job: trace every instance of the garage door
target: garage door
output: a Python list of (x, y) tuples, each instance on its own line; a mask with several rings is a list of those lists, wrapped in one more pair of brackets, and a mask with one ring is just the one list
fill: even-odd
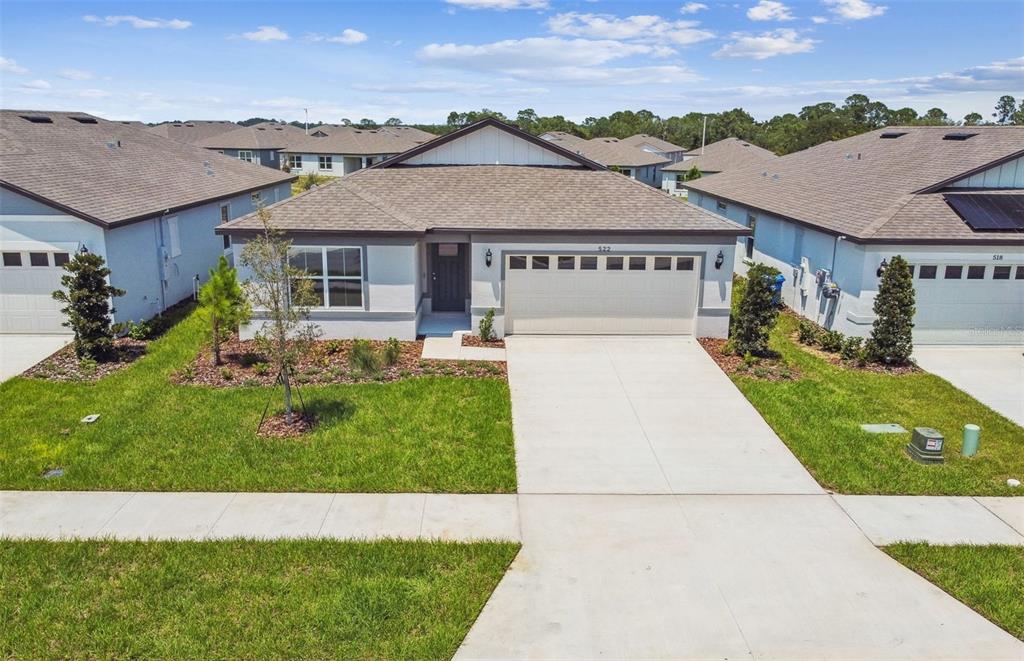
[(505, 286), (505, 328), (507, 333), (532, 334), (693, 334), (697, 304), (701, 260), (694, 256), (636, 255), (512, 255), (506, 257)]
[(16, 251), (4, 250), (0, 258), (0, 333), (48, 333), (67, 334), (70, 330), (62, 326), (63, 315), (60, 311), (61, 304), (52, 298), (52, 292), (62, 287), (60, 281), (64, 271), (60, 266), (69, 259), (69, 253), (61, 251)]
[(914, 339), (919, 344), (1020, 344), (1024, 335), (1024, 266), (1012, 265), (956, 263), (920, 263), (912, 265), (916, 299)]

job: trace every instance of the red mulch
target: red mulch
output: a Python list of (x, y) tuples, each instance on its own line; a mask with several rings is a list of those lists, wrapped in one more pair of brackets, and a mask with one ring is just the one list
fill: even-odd
[(794, 332), (790, 337), (795, 345), (807, 352), (816, 356), (832, 364), (843, 368), (869, 372), (893, 375), (901, 375), (921, 372), (921, 369), (912, 363), (901, 365), (888, 365), (883, 363), (867, 362), (862, 364), (855, 360), (847, 360), (842, 358), (840, 354), (827, 352), (816, 346), (803, 344), (799, 340), (798, 332)]
[(484, 340), (478, 336), (470, 334), (462, 334), (462, 346), (493, 348), (505, 348), (505, 343), (503, 339), (494, 339), (487, 341)]
[[(421, 360), (423, 341), (400, 341), (400, 354), (396, 364), (388, 366), (381, 364), (380, 370), (374, 374), (365, 374), (350, 367), (348, 359), (353, 340), (322, 340), (315, 342), (312, 351), (293, 369), (294, 381), (300, 385), (318, 385), (375, 382), (390, 382), (412, 377), (434, 375), (485, 378), (507, 378), (506, 363), (475, 361)], [(191, 364), (180, 370), (172, 377), (174, 382), (217, 387), (264, 386), (274, 385), (276, 374), (265, 358), (259, 354), (254, 341), (240, 341), (236, 335), (222, 345), (221, 351), (222, 365), (214, 365), (211, 349), (206, 346)], [(379, 357), (387, 344), (383, 341), (369, 341)]]
[(316, 418), (311, 414), (306, 414), (293, 410), (293, 421), (291, 425), (287, 424), (284, 411), (266, 418), (259, 430), (258, 435), (271, 438), (295, 438), (312, 431), (316, 424)]
[(716, 338), (697, 338), (700, 344), (722, 370), (727, 374), (739, 374), (760, 380), (773, 381), (790, 381), (800, 379), (801, 373), (795, 368), (788, 365), (780, 358), (756, 358), (756, 364), (748, 366), (742, 357), (724, 351), (727, 340)]
[(125, 337), (114, 339), (115, 354), (110, 361), (92, 363), (88, 361), (83, 362), (76, 356), (73, 343), (64, 347), (24, 372), (22, 376), (38, 379), (63, 382), (93, 382), (127, 367), (136, 360), (145, 355), (147, 342)]

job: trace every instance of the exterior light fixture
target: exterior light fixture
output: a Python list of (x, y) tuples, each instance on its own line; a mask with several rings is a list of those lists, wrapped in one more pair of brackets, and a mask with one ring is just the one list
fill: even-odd
[(876, 277), (882, 277), (884, 271), (888, 265), (887, 259), (883, 259), (876, 271)]
[(87, 254), (90, 252), (89, 251), (85, 244), (82, 244), (79, 250), (79, 253), (83, 254)]
[(490, 267), (492, 264), (493, 255), (491, 250), (489, 249), (488, 249), (485, 254), (485, 262), (487, 267)]
[(720, 269), (724, 262), (724, 253), (720, 250), (716, 256), (715, 265), (715, 269)]

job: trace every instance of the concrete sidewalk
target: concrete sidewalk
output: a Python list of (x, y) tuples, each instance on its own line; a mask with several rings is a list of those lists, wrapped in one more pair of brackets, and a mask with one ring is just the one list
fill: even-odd
[(425, 337), (421, 359), (450, 360), (497, 361), (502, 362), (506, 360), (506, 350), (501, 348), (462, 346), (462, 334), (457, 333), (452, 337)]
[(940, 545), (963, 544), (991, 544), (1024, 545), (1024, 498), (1004, 497), (882, 496), (868, 495), (834, 495), (833, 498), (872, 542), (879, 546), (901, 541), (922, 541)]
[(19, 334), (0, 334), (0, 382), (19, 374), (46, 358), (73, 340), (73, 335)]
[(57, 539), (108, 537), (118, 539), (214, 539), (239, 537), (271, 539), (309, 537), (344, 539), (434, 539), (464, 541), (484, 539), (520, 539), (517, 495), (472, 494), (382, 494), (86, 492), (22, 492), (0, 491), (0, 537)]

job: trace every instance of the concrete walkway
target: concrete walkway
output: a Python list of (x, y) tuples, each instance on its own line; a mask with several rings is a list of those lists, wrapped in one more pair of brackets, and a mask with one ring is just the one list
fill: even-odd
[(506, 361), (506, 350), (499, 348), (462, 346), (462, 333), (457, 333), (451, 337), (425, 337), (421, 359), (452, 360), (497, 361)]
[(67, 344), (74, 338), (70, 335), (56, 335), (0, 334), (0, 381), (4, 381), (25, 371)]
[(1018, 346), (920, 346), (915, 348), (913, 357), (922, 368), (943, 378), (981, 402), (1020, 425), (1024, 426), (1024, 345)]
[(989, 544), (1024, 545), (1024, 498), (1004, 497), (881, 496), (867, 495), (834, 495), (834, 500), (874, 544), (881, 546), (900, 541), (920, 541), (943, 545), (958, 544)]

